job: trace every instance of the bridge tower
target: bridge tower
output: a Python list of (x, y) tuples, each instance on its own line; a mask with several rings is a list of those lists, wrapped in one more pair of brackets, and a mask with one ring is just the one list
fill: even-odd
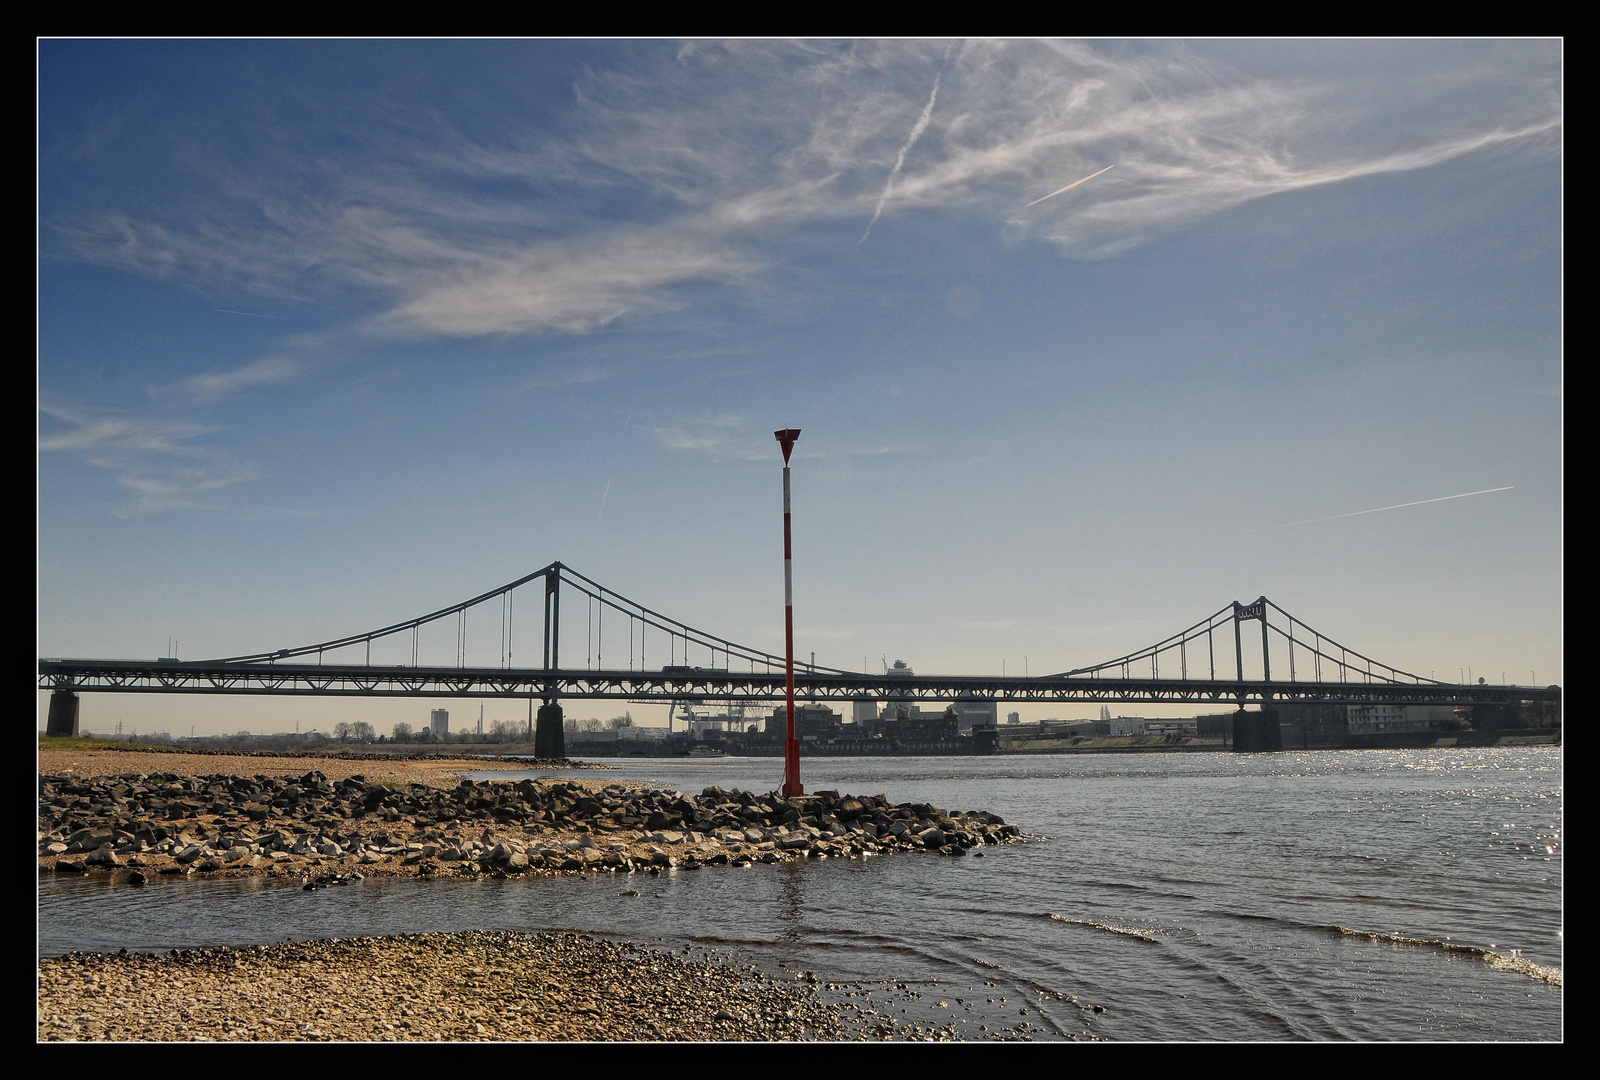
[(549, 567), (546, 573), (544, 605), (544, 668), (546, 675), (544, 702), (538, 709), (535, 736), (535, 756), (540, 759), (565, 760), (564, 733), (564, 715), (557, 696), (556, 673), (558, 666), (560, 572), (563, 566), (557, 561)]
[[(1251, 713), (1244, 710), (1244, 696), (1240, 693), (1239, 706), (1233, 717), (1233, 749), (1237, 752), (1266, 752), (1282, 750), (1282, 743), (1278, 710), (1272, 706), (1271, 690), (1264, 690), (1260, 712)], [(1233, 609), (1236, 649), (1236, 668), (1238, 682), (1243, 683), (1241, 622), (1253, 619), (1261, 621), (1263, 683), (1270, 683), (1270, 657), (1267, 614), (1267, 600), (1263, 594), (1256, 602), (1246, 605), (1234, 600)]]

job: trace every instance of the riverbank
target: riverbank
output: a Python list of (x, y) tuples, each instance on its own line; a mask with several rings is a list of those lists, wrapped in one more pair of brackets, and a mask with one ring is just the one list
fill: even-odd
[[(293, 943), (240, 949), (182, 950), (167, 954), (77, 954), (39, 961), (38, 1038), (43, 1041), (421, 1041), (805, 1040), (846, 1038), (839, 1005), (824, 1004), (810, 980), (778, 981), (747, 966), (686, 957), (584, 935), (480, 931)], [(858, 1013), (853, 1028), (866, 1031), (867, 1013)]]
[[(876, 855), (899, 850), (958, 854), (1019, 838), (1019, 829), (984, 811), (951, 812), (926, 804), (891, 804), (882, 796), (848, 796), (832, 790), (790, 799), (711, 787), (697, 795), (587, 779), (441, 783), (460, 764), (438, 761), (420, 772), (415, 764), (358, 763), (388, 770), (369, 777), (341, 759), (239, 759), (253, 773), (104, 772), (109, 767), (145, 764), (138, 754), (89, 753), (39, 777), (38, 863), (42, 873), (111, 873), (137, 886), (154, 874), (290, 877), (311, 888), (372, 876), (611, 873)], [(149, 755), (156, 766), (193, 764), (168, 755)], [(214, 767), (231, 759), (202, 757), (198, 761)], [(346, 772), (338, 780), (312, 764)]]
[[(492, 763), (438, 760), (398, 762), (125, 752), (42, 750), (39, 784), (39, 867), (47, 875), (106, 876), (115, 884), (153, 887), (156, 874), (200, 878), (281, 877), (310, 891), (376, 877), (492, 877), (620, 874), (908, 852), (957, 855), (1021, 837), (996, 816), (827, 791), (792, 799), (712, 787), (695, 796), (599, 778), (473, 782), (455, 772)], [(241, 949), (180, 950), (169, 954), (76, 954), (39, 961), (40, 1040), (656, 1040), (937, 1039), (958, 1037), (955, 1025), (909, 1021), (835, 995), (829, 1005), (816, 998), (814, 977), (778, 982), (750, 967), (703, 961), (583, 935), (474, 932), (305, 942)], [(230, 767), (237, 773), (126, 772), (176, 766)], [(1024, 1026), (995, 1028), (988, 1037), (1032, 1037)]]
[[(357, 754), (258, 754), (200, 753), (178, 750), (128, 750), (96, 747), (40, 746), (38, 750), (38, 774), (74, 774), (87, 778), (143, 773), (262, 775), (288, 777), (315, 770), (338, 782), (360, 774), (374, 784), (419, 783), (432, 787), (449, 788), (459, 783), (463, 772), (526, 771), (546, 764), (522, 759)], [(565, 763), (546, 767), (595, 768), (576, 763)], [(580, 785), (605, 781), (579, 780)]]

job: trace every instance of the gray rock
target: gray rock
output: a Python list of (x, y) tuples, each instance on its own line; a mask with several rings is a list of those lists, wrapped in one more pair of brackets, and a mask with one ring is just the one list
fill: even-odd
[(121, 860), (115, 852), (110, 842), (101, 845), (85, 858), (85, 863), (90, 866), (112, 867), (121, 865)]

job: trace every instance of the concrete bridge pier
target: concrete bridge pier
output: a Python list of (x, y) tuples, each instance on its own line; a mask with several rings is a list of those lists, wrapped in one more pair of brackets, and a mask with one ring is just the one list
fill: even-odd
[(74, 738), (79, 737), (79, 699), (75, 692), (59, 689), (52, 692), (48, 710), (46, 736)]
[(1264, 706), (1259, 712), (1250, 712), (1240, 709), (1233, 715), (1233, 748), (1234, 752), (1249, 753), (1279, 751), (1283, 750), (1278, 710)]
[(564, 732), (564, 714), (560, 705), (552, 701), (540, 706), (537, 713), (535, 737), (535, 756), (541, 759), (560, 760), (565, 759)]

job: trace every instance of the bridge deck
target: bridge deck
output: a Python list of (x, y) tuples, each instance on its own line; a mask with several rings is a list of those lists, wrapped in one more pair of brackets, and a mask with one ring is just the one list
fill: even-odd
[[(652, 671), (491, 668), (49, 659), (38, 661), (39, 691), (350, 696), (565, 698), (674, 702), (729, 699), (784, 700), (785, 680), (783, 671), (742, 672), (678, 667)], [(1422, 683), (1107, 678), (1083, 676), (1010, 677), (914, 675), (909, 677), (809, 671), (802, 666), (795, 675), (797, 697), (812, 701), (887, 700), (938, 701), (969, 699), (1020, 702), (1189, 703), (1233, 706), (1269, 700), (1363, 704), (1462, 705), (1561, 700), (1560, 688)]]

